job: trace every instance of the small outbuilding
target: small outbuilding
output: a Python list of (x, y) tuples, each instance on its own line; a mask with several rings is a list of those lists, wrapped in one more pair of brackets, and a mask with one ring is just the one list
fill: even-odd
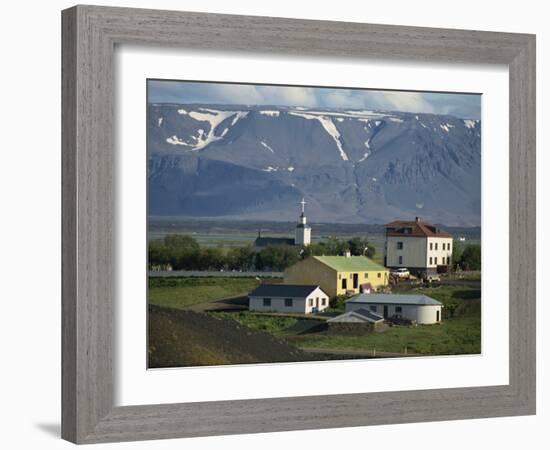
[(441, 320), (442, 303), (426, 295), (377, 294), (359, 294), (346, 301), (345, 308), (346, 313), (365, 309), (386, 319), (396, 318), (397, 319), (406, 319), (419, 324), (430, 324), (439, 323)]
[(361, 308), (356, 310), (347, 312), (339, 315), (327, 320), (329, 330), (341, 332), (355, 332), (360, 330), (373, 331), (382, 331), (385, 327), (383, 317), (367, 309)]
[(269, 312), (300, 313), (305, 314), (321, 312), (329, 307), (329, 296), (317, 285), (270, 284), (262, 284), (249, 293), (249, 311), (256, 311)]

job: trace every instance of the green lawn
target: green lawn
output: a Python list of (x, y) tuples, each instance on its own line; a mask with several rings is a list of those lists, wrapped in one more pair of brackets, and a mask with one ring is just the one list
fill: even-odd
[[(425, 287), (417, 288), (405, 287), (393, 290), (395, 294), (422, 294), (427, 295), (443, 303), (443, 323), (433, 325), (420, 325), (416, 327), (393, 326), (383, 333), (374, 333), (357, 336), (339, 335), (324, 332), (291, 337), (290, 341), (299, 347), (322, 348), (367, 351), (403, 352), (406, 347), (408, 353), (429, 354), (476, 354), (481, 352), (481, 293), (479, 288), (459, 285), (441, 285), (436, 287)], [(341, 300), (336, 306), (335, 311), (343, 311), (345, 301)]]
[(372, 333), (359, 336), (337, 335), (324, 332), (295, 336), (287, 339), (296, 346), (304, 348), (321, 348), (345, 350), (391, 352), (401, 353), (406, 348), (408, 353), (445, 355), (456, 354), (478, 354), (481, 350), (481, 322), (479, 317), (465, 317), (446, 321), (440, 324), (432, 325), (420, 325), (416, 327), (407, 327), (395, 326), (382, 333)]
[[(249, 328), (268, 332), (277, 337), (282, 337), (295, 346), (303, 348), (320, 348), (340, 350), (371, 351), (399, 353), (404, 352), (429, 355), (479, 354), (481, 350), (481, 315), (480, 290), (472, 287), (455, 285), (444, 285), (437, 287), (430, 287), (401, 289), (401, 293), (426, 294), (442, 302), (445, 306), (444, 320), (441, 324), (429, 325), (420, 325), (416, 327), (394, 326), (384, 332), (360, 335), (338, 334), (328, 331), (300, 334), (288, 329), (299, 321), (299, 319), (244, 311), (240, 312), (212, 313), (219, 318), (232, 319)], [(332, 311), (337, 312), (343, 311), (344, 303), (342, 299)], [(450, 309), (453, 309), (453, 318), (448, 318)]]
[(277, 337), (283, 337), (291, 334), (286, 329), (296, 324), (299, 319), (292, 317), (276, 316), (272, 316), (260, 313), (253, 313), (246, 311), (240, 312), (214, 312), (209, 314), (221, 319), (232, 319), (247, 327), (254, 329), (268, 332)]
[(203, 278), (181, 277), (171, 277), (161, 278), (153, 277), (149, 279), (149, 303), (160, 306), (181, 309), (197, 304), (239, 295), (247, 295), (248, 292), (258, 285), (258, 281), (254, 278), (225, 278), (207, 277)]

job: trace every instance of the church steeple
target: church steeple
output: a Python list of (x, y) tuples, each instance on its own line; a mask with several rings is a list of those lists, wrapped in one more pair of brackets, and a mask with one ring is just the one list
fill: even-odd
[(295, 240), (295, 245), (308, 246), (311, 242), (311, 227), (307, 223), (307, 219), (305, 215), (305, 207), (306, 203), (303, 197), (301, 203), (301, 210), (300, 221), (296, 227)]
[(302, 210), (301, 208), (300, 222), (301, 224), (306, 225), (307, 221), (305, 214), (305, 205), (306, 203), (303, 197), (301, 203), (300, 201), (301, 206)]

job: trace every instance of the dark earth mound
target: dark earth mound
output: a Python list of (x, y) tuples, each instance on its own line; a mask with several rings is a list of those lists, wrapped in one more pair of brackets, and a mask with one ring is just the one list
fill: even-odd
[(187, 310), (177, 310), (149, 305), (148, 332), (148, 368), (160, 368), (194, 366), (261, 363), (292, 362), (318, 360), (319, 356), (306, 353), (267, 333), (249, 328), (231, 320), (219, 319), (208, 315)]

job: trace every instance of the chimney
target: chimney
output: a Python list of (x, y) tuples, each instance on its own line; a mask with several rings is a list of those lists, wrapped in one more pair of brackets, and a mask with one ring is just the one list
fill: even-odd
[(418, 217), (415, 217), (415, 221), (416, 223), (420, 222), (420, 217), (416, 216)]
[(346, 258), (350, 258), (351, 256), (351, 252), (348, 250), (347, 249), (344, 253), (344, 255)]

